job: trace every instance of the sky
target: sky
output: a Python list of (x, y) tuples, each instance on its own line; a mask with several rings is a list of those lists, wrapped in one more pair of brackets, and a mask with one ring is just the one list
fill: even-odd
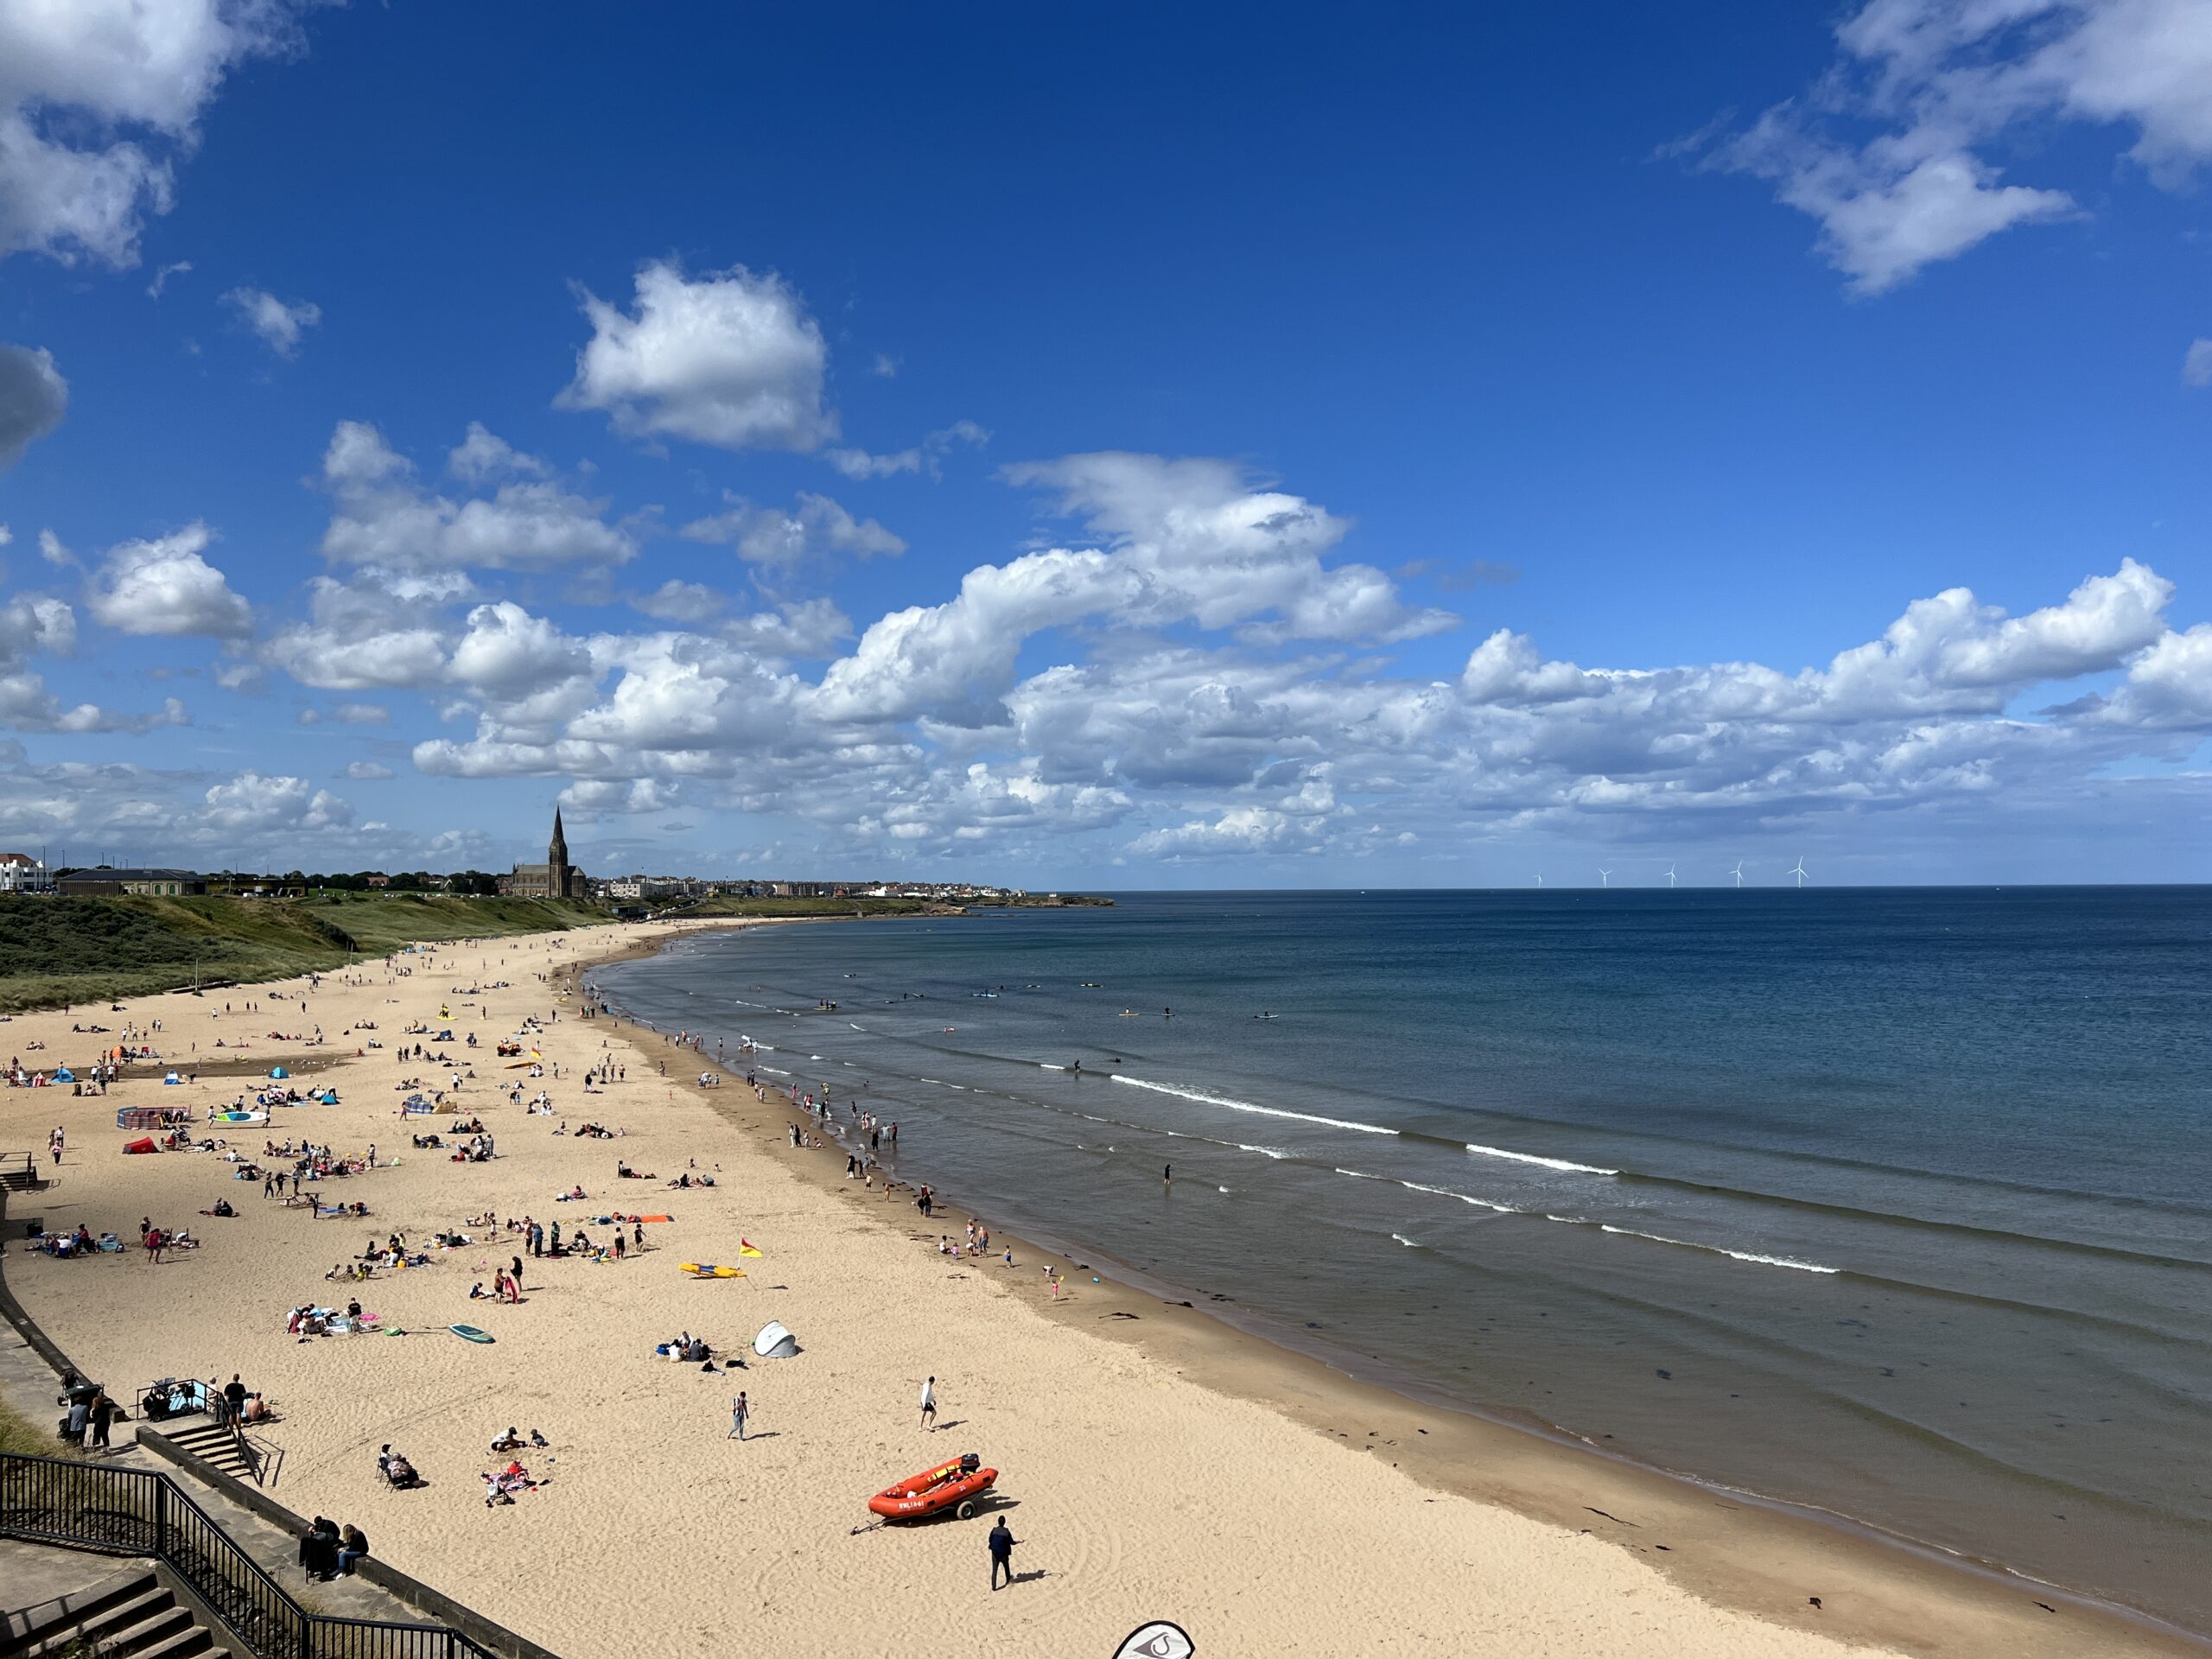
[(2212, 0), (1902, 0), (1802, 7), (874, 6), (0, 0), (0, 848), (92, 861), (280, 869), (493, 868), (541, 857), (554, 805), (586, 870), (1156, 888), (1657, 885), (1902, 882), (2212, 880)]

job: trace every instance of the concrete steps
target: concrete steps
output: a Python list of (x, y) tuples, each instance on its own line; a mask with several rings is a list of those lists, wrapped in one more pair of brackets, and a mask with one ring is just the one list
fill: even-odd
[(97, 1659), (228, 1659), (228, 1649), (219, 1645), (195, 1611), (170, 1588), (149, 1565), (136, 1565), (119, 1572), (90, 1589), (10, 1615), (0, 1634), (0, 1659), (69, 1659), (70, 1656), (97, 1656)]
[(229, 1427), (209, 1420), (187, 1423), (168, 1422), (149, 1426), (175, 1445), (226, 1474), (258, 1484), (259, 1471), (251, 1458), (241, 1452), (237, 1438)]

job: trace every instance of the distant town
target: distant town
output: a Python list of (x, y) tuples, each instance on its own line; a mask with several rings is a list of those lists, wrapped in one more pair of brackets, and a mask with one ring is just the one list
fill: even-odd
[[(20, 853), (0, 854), (0, 893), (78, 896), (292, 896), (315, 890), (515, 896), (533, 885), (510, 874), (365, 871), (322, 873), (200, 872), (182, 868), (98, 866), (48, 868), (44, 861)], [(640, 873), (607, 878), (583, 877), (572, 896), (614, 906), (646, 904), (656, 907), (717, 898), (902, 899), (944, 903), (1007, 901), (1032, 897), (1026, 889), (969, 882), (734, 879)]]

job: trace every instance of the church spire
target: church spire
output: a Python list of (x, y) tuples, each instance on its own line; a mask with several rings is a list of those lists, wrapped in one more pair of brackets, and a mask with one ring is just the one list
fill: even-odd
[(560, 809), (556, 804), (556, 816), (549, 850), (548, 865), (565, 866), (569, 860)]

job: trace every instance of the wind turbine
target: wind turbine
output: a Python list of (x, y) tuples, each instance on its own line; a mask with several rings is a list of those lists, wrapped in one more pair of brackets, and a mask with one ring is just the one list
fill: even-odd
[(1666, 873), (1666, 878), (1669, 881), (1670, 891), (1676, 887), (1676, 870), (1675, 863), (1670, 863), (1669, 868)]
[(1740, 860), (1732, 873), (1735, 880), (1736, 887), (1739, 891), (1743, 884), (1743, 863)]
[(1609, 881), (1610, 871), (1601, 868), (1600, 872), (1601, 879), (1601, 887), (1609, 888)]
[(1793, 870), (1787, 873), (1796, 875), (1798, 888), (1802, 889), (1807, 873), (1803, 867), (1802, 855)]

